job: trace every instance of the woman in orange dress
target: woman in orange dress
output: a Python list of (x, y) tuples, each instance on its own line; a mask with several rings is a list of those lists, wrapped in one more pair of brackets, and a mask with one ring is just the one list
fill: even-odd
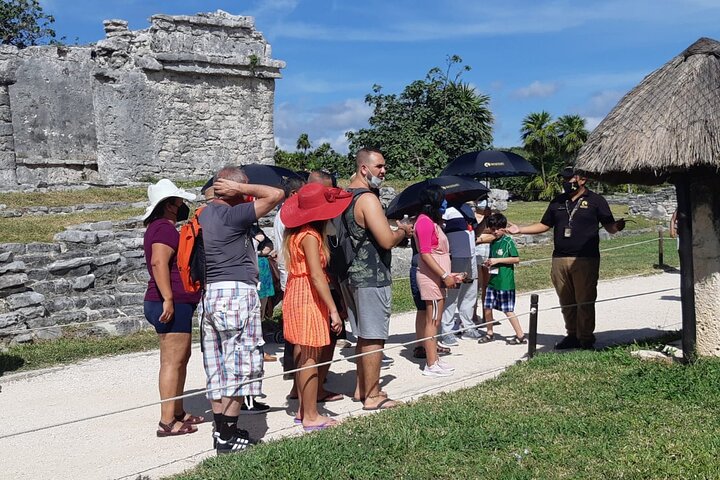
[(283, 302), (283, 335), (294, 346), (295, 367), (304, 369), (296, 373), (296, 381), (300, 402), (295, 422), (302, 423), (304, 431), (322, 430), (337, 423), (334, 419), (320, 415), (317, 410), (318, 372), (316, 365), (324, 349), (330, 347), (330, 328), (336, 333), (341, 332), (342, 322), (330, 291), (325, 270), (329, 256), (325, 226), (328, 220), (341, 214), (349, 205), (352, 199), (351, 194), (339, 188), (329, 188), (319, 184), (307, 184), (285, 202), (281, 211), (281, 220), (286, 226), (283, 249), (284, 256), (288, 270), (288, 279)]

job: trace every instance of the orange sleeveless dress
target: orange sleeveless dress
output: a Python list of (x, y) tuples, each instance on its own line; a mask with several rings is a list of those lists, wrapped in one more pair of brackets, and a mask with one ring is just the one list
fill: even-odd
[(302, 245), (303, 239), (309, 234), (318, 240), (321, 263), (324, 270), (328, 262), (321, 248), (322, 241), (321, 234), (306, 225), (300, 232), (291, 236), (288, 247), (290, 259), (285, 259), (288, 270), (288, 280), (282, 304), (283, 322), (283, 336), (290, 342), (297, 345), (316, 347), (330, 345), (329, 311), (326, 305), (320, 298), (312, 284)]

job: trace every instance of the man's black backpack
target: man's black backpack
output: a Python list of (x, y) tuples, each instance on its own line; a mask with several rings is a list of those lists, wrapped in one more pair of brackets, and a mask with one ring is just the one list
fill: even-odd
[(352, 190), (353, 197), (351, 203), (345, 211), (336, 217), (330, 220), (335, 229), (336, 234), (328, 237), (328, 241), (330, 253), (330, 257), (328, 265), (328, 272), (341, 280), (345, 280), (348, 276), (348, 269), (353, 262), (360, 248), (367, 238), (367, 232), (354, 248), (349, 230), (346, 214), (348, 210), (353, 209), (359, 196), (366, 193), (372, 193), (370, 189), (361, 188)]

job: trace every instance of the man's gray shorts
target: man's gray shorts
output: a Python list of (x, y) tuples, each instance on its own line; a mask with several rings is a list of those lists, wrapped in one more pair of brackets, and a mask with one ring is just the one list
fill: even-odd
[(347, 306), (348, 318), (353, 334), (358, 337), (369, 340), (387, 340), (389, 336), (389, 323), (391, 311), (391, 286), (379, 287), (353, 287), (344, 282), (341, 286)]

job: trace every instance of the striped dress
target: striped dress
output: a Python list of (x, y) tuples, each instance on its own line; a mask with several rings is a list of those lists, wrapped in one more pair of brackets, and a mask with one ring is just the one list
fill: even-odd
[(330, 341), (329, 318), (329, 310), (318, 294), (312, 284), (302, 245), (303, 239), (309, 234), (318, 240), (321, 262), (323, 269), (327, 266), (327, 261), (321, 247), (322, 239), (320, 234), (309, 226), (305, 226), (298, 233), (291, 236), (288, 244), (289, 259), (285, 259), (288, 270), (288, 281), (282, 304), (283, 318), (283, 336), (292, 344), (315, 347), (329, 346)]

